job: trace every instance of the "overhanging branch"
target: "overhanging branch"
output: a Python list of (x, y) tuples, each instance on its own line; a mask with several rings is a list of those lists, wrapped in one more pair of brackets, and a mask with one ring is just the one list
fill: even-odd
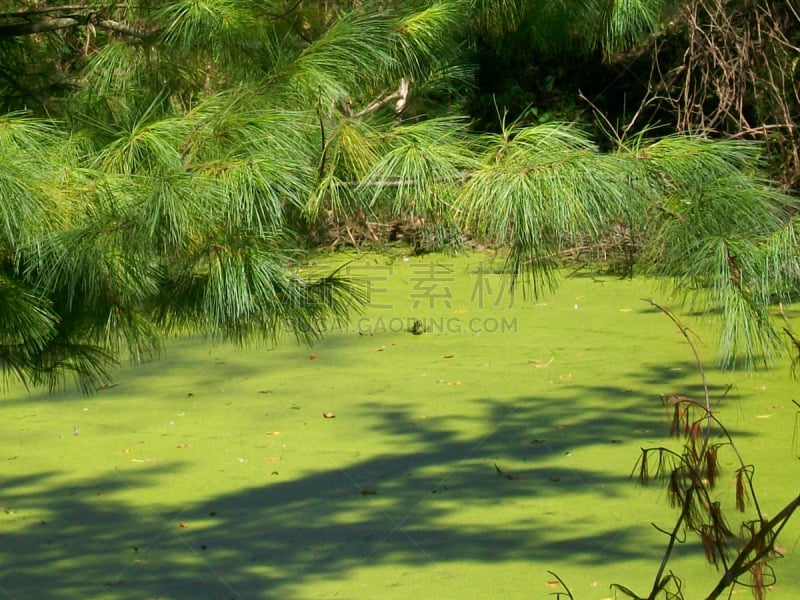
[(58, 12), (62, 13), (66, 12), (85, 11), (89, 8), (85, 5), (77, 4), (72, 5), (44, 6), (29, 10), (23, 11), (16, 11), (8, 13), (0, 13), (0, 19), (26, 19), (33, 16), (38, 16), (46, 14)]
[(95, 26), (133, 37), (140, 38), (145, 38), (150, 34), (130, 27), (122, 23), (106, 19), (97, 19)]
[(19, 22), (8, 24), (0, 24), (0, 39), (38, 34), (76, 27), (83, 27), (94, 26), (137, 38), (146, 38), (149, 34), (114, 20), (101, 18), (96, 12), (90, 12), (86, 14), (73, 14), (57, 17), (47, 17), (37, 20), (30, 20), (31, 13), (20, 13), (16, 15), (3, 15), (4, 17), (15, 19)]
[(25, 22), (8, 25), (0, 25), (0, 38), (11, 37), (16, 37), (49, 32), (79, 26), (86, 26), (90, 21), (90, 15), (84, 16), (73, 16), (52, 18), (48, 18), (33, 22)]

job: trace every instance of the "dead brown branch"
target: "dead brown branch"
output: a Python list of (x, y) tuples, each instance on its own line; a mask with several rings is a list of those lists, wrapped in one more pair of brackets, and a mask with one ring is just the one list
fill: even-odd
[[(800, 129), (797, 122), (800, 114), (800, 78), (794, 76), (800, 56), (796, 33), (800, 27), (800, 15), (790, 0), (750, 0), (743, 2), (728, 0), (689, 0), (671, 28), (654, 46), (650, 91), (632, 121), (636, 120), (644, 107), (666, 110), (673, 115), (679, 130), (760, 140), (780, 162), (774, 170), (788, 187), (800, 184)], [(682, 40), (685, 50), (676, 65), (665, 53), (664, 36)], [(672, 68), (663, 68), (662, 60), (670, 62)]]

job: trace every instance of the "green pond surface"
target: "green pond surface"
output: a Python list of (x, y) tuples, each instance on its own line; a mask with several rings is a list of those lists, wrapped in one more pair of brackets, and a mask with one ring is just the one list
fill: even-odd
[[(668, 438), (668, 418), (660, 395), (678, 393), (702, 400), (702, 389), (690, 348), (671, 321), (640, 299), (647, 296), (675, 309), (678, 303), (648, 281), (578, 273), (563, 279), (557, 292), (530, 301), (513, 295), (487, 255), (417, 257), (353, 256), (345, 271), (363, 280), (371, 292), (368, 308), (309, 349), (287, 339), (275, 349), (230, 347), (199, 338), (171, 338), (164, 359), (115, 371), (115, 385), (88, 397), (75, 392), (52, 395), (9, 387), (0, 405), (0, 597), (15, 600), (110, 599), (337, 599), (550, 598), (558, 590), (553, 572), (568, 584), (576, 600), (613, 598), (609, 585), (617, 581), (646, 596), (667, 540), (650, 523), (669, 529), (675, 518), (660, 484), (642, 488), (630, 477), (642, 446), (679, 443)], [(797, 382), (790, 378), (788, 360), (754, 374), (722, 372), (715, 368), (716, 342), (710, 321), (686, 316), (686, 323), (697, 331), (717, 414), (730, 429), (744, 457), (756, 465), (756, 483), (764, 513), (773, 514), (798, 493), (800, 453), (795, 443)], [(778, 578), (769, 598), (800, 598), (800, 518), (799, 514), (778, 539), (785, 558), (775, 562)], [(671, 568), (683, 578), (686, 598), (703, 598), (718, 573), (704, 563), (700, 547), (692, 540), (677, 549)], [(733, 502), (733, 460), (725, 454), (718, 494), (724, 504)]]

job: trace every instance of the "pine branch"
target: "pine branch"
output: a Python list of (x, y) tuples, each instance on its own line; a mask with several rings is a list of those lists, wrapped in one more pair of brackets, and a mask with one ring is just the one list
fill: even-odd
[(376, 111), (390, 102), (396, 101), (395, 108), (395, 113), (400, 114), (405, 107), (410, 87), (409, 79), (402, 77), (398, 89), (385, 97), (374, 101), (360, 111), (353, 113), (349, 103), (344, 104), (341, 109), (346, 116), (354, 118), (359, 118)]
[(59, 17), (47, 18), (37, 21), (28, 21), (7, 25), (0, 25), (0, 38), (18, 37), (43, 33), (76, 27), (84, 27), (95, 26), (138, 38), (144, 38), (152, 35), (116, 21), (108, 19), (99, 18), (97, 13), (92, 12), (84, 15), (76, 14)]
[(73, 16), (49, 18), (34, 22), (26, 22), (9, 25), (4, 25), (0, 26), (0, 38), (4, 38), (17, 37), (49, 32), (79, 26), (85, 26), (89, 24), (92, 15), (82, 15), (78, 16)]
[(293, 13), (301, 6), (302, 0), (296, 0), (294, 4), (281, 13), (271, 12), (268, 11), (264, 13), (270, 18), (276, 20), (285, 18), (289, 16)]
[(45, 6), (31, 10), (6, 13), (0, 13), (0, 19), (21, 19), (33, 16), (37, 16), (59, 12), (88, 10), (90, 8), (83, 4), (73, 4), (71, 5)]
[(107, 19), (97, 19), (94, 24), (99, 27), (127, 35), (129, 36), (143, 39), (148, 37), (152, 37), (153, 33), (148, 33), (131, 27), (119, 22)]

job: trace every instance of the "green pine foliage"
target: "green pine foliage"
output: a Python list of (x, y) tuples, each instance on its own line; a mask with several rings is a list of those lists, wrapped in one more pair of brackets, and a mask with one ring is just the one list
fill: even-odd
[[(459, 241), (466, 234), (499, 244), (507, 254), (509, 272), (533, 295), (556, 284), (563, 253), (579, 237), (599, 244), (610, 227), (625, 222), (637, 244), (637, 270), (664, 278), (707, 312), (720, 315), (722, 363), (752, 365), (780, 352), (780, 340), (767, 315), (770, 301), (793, 298), (799, 272), (794, 201), (758, 177), (759, 153), (752, 145), (686, 136), (632, 140), (608, 153), (578, 127), (567, 123), (502, 124), (499, 134), (478, 132), (461, 109), (473, 87), (475, 42), (500, 43), (509, 36), (532, 35), (538, 47), (574, 52), (619, 51), (656, 31), (664, 2), (456, 0), (408, 2), (252, 2), (244, 0), (185, 0), (104, 6), (87, 3), (64, 9), (45, 3), (21, 9), (17, 3), (0, 3), (0, 99), (7, 115), (0, 119), (0, 296), (0, 356), (4, 372), (33, 384), (59, 385), (73, 377), (88, 391), (104, 382), (110, 365), (122, 355), (138, 360), (158, 355), (166, 332), (201, 332), (219, 340), (276, 342), (286, 332), (307, 343), (320, 335), (327, 321), (344, 319), (364, 301), (362, 289), (337, 272), (310, 278), (298, 274), (303, 250), (314, 243), (301, 234), (360, 217), (417, 219)], [(70, 27), (54, 28), (56, 17), (76, 20)]]

